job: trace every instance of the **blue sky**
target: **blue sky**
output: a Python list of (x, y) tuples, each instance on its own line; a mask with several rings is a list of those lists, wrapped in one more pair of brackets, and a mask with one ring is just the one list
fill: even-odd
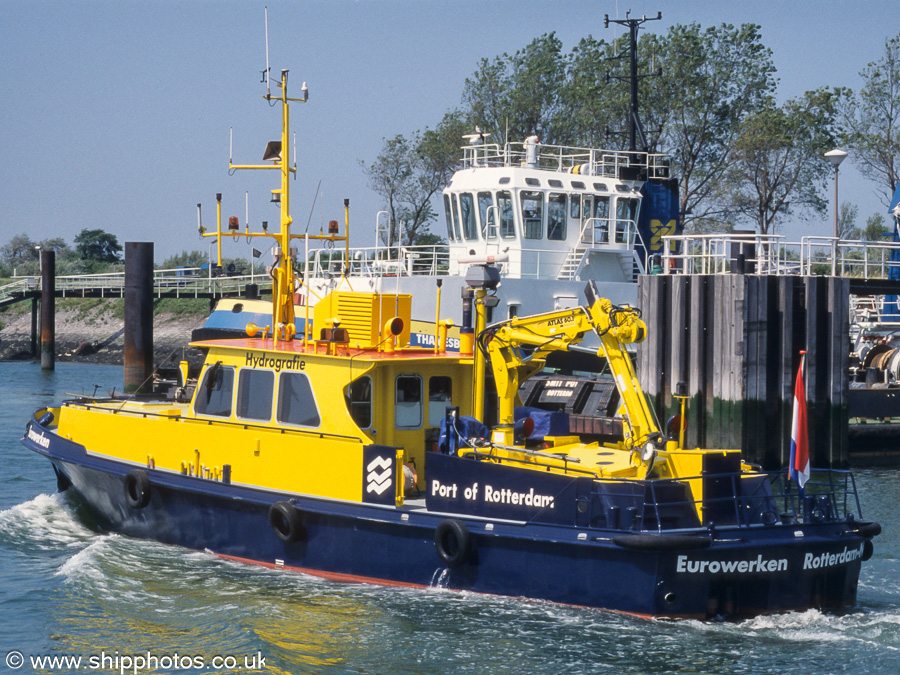
[[(480, 58), (517, 50), (542, 33), (556, 31), (568, 52), (587, 33), (610, 41), (617, 33), (603, 27), (603, 17), (663, 13), (663, 21), (647, 23), (648, 30), (663, 33), (674, 23), (759, 23), (778, 70), (781, 99), (824, 85), (860, 86), (859, 70), (882, 55), (885, 39), (898, 34), (894, 2), (783, 1), (568, 0), (307, 0), (302, 2), (91, 0), (0, 0), (0, 245), (22, 231), (35, 240), (60, 236), (70, 242), (82, 228), (103, 228), (124, 241), (154, 241), (157, 262), (182, 250), (207, 249), (196, 234), (196, 203), (203, 203), (205, 225), (214, 225), (215, 193), (223, 193), (223, 216), (245, 216), (245, 193), (249, 192), (251, 226), (277, 221), (277, 212), (268, 202), (275, 172), (241, 172), (228, 177), (229, 129), (234, 128), (234, 162), (257, 163), (268, 140), (279, 138), (280, 112), (265, 105), (260, 75), (265, 66), (264, 5), (269, 6), (269, 55), (273, 74), (287, 67), (293, 94), (307, 80), (311, 102), (292, 107), (292, 127), (297, 137), (299, 177), (292, 185), (293, 217), (300, 230), (343, 218), (343, 198), (350, 198), (352, 245), (371, 245), (379, 198), (369, 190), (358, 160), (373, 161), (385, 138), (437, 124), (445, 111), (459, 105), (464, 79), (474, 71)], [(841, 170), (841, 198), (859, 205), (861, 220), (884, 208), (873, 187), (856, 174), (850, 158)], [(820, 221), (798, 221), (785, 228), (788, 236), (831, 233), (830, 215)], [(225, 256), (246, 256), (246, 245), (227, 243)]]

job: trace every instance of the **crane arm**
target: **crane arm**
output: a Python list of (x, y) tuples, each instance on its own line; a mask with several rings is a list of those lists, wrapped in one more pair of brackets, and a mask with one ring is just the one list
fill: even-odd
[(489, 327), (479, 337), (479, 347), (489, 361), (493, 371), (499, 399), (498, 441), (511, 445), (513, 440), (514, 414), (517, 392), (523, 381), (543, 368), (547, 357), (552, 351), (563, 351), (582, 341), (588, 331), (594, 331), (600, 339), (602, 351), (608, 362), (627, 415), (626, 441), (632, 449), (649, 442), (658, 443), (659, 431), (624, 345), (643, 341), (647, 328), (635, 308), (614, 306), (609, 299), (600, 297), (592, 280), (585, 290), (590, 306), (573, 308), (527, 317), (517, 317)]

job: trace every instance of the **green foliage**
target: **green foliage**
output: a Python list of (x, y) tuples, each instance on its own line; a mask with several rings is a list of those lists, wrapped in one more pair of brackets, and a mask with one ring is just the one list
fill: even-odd
[[(638, 46), (639, 74), (661, 72), (661, 77), (644, 77), (639, 81), (640, 116), (642, 120), (649, 152), (669, 152), (681, 187), (681, 207), (687, 227), (722, 227), (729, 213), (725, 175), (742, 124), (749, 115), (764, 110), (776, 90), (775, 70), (771, 51), (763, 45), (759, 25), (747, 24), (736, 27), (727, 24), (703, 29), (695, 23), (672, 26), (666, 36), (643, 33)], [(588, 36), (582, 39), (569, 54), (563, 54), (560, 42), (553, 32), (537, 38), (516, 53), (481, 60), (475, 73), (465, 81), (462, 117), (470, 122), (469, 132), (477, 124), (499, 141), (521, 141), (535, 134), (546, 144), (620, 148), (627, 147), (624, 132), (628, 125), (629, 87), (616, 81), (627, 73), (628, 59), (622, 57), (628, 40), (626, 35), (611, 43)], [(619, 132), (611, 138), (607, 131)]]
[(11, 240), (0, 249), (0, 257), (7, 267), (16, 271), (20, 275), (37, 274), (40, 257), (36, 242), (32, 241), (27, 234), (23, 233), (13, 236)]
[(158, 300), (154, 304), (154, 315), (167, 314), (182, 318), (194, 318), (203, 319), (209, 315), (209, 301), (205, 299), (171, 298), (163, 298)]
[(848, 202), (842, 202), (838, 211), (838, 236), (842, 239), (861, 239), (861, 231), (855, 225), (858, 214), (858, 207)]
[(121, 261), (122, 246), (118, 242), (117, 237), (100, 229), (90, 229), (84, 228), (74, 239), (77, 253), (81, 258), (90, 263), (116, 263)]
[(865, 228), (859, 234), (859, 238), (868, 241), (879, 242), (884, 241), (892, 233), (886, 223), (884, 216), (880, 213), (876, 212), (867, 219)]
[(185, 251), (170, 257), (163, 261), (160, 269), (175, 269), (179, 267), (200, 267), (208, 262), (208, 252), (196, 250), (190, 252)]
[(567, 77), (566, 58), (561, 54), (562, 44), (553, 32), (536, 38), (524, 48), (511, 55), (505, 53), (491, 60), (482, 59), (476, 72), (465, 81), (463, 102), (467, 107), (470, 121), (483, 127), (498, 139), (507, 138), (520, 140), (535, 134), (546, 143), (557, 143), (560, 136), (560, 124), (562, 109), (561, 94)]
[(369, 180), (369, 187), (383, 198), (388, 217), (385, 230), (381, 234), (381, 243), (388, 246), (401, 245), (417, 245), (430, 240), (429, 226), (438, 218), (431, 201), (448, 182), (457, 167), (460, 138), (467, 127), (459, 113), (448, 113), (437, 128), (415, 133), (410, 139), (401, 135), (385, 140), (382, 151), (372, 164), (360, 163)]
[(657, 58), (663, 77), (649, 79), (648, 88), (657, 92), (643, 108), (664, 115), (656, 122), (664, 127), (660, 143), (663, 150), (672, 154), (674, 173), (680, 181), (681, 211), (686, 214), (685, 223), (688, 228), (694, 220), (721, 220), (729, 214), (728, 199), (724, 200), (726, 168), (730, 165), (738, 136), (746, 127), (745, 119), (766, 109), (775, 90), (775, 71), (771, 51), (763, 45), (759, 25), (747, 24), (736, 27), (726, 24), (705, 29), (694, 23), (673, 26), (666, 37), (659, 39)]
[(887, 205), (900, 179), (900, 33), (896, 37), (886, 40), (884, 55), (880, 60), (868, 64), (860, 74), (864, 82), (862, 89), (843, 109), (843, 121), (847, 128), (844, 139), (852, 149), (851, 157), (862, 174), (884, 188), (884, 201)]
[(839, 102), (848, 93), (844, 90), (824, 88), (807, 92), (778, 108), (771, 99), (766, 108), (749, 116), (741, 122), (739, 134), (734, 140), (730, 163), (725, 174), (728, 190), (727, 207), (738, 218), (754, 225), (761, 234), (774, 233), (781, 218), (792, 213), (824, 213), (828, 204), (821, 194), (831, 174), (830, 164), (823, 157), (824, 152), (834, 145), (836, 132), (835, 119)]

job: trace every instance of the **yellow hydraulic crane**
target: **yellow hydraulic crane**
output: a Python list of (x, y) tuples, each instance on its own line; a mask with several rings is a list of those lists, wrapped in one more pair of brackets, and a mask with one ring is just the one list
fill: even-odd
[(646, 327), (637, 310), (627, 306), (615, 306), (607, 299), (599, 296), (593, 280), (586, 288), (589, 306), (561, 310), (523, 318), (516, 317), (489, 327), (480, 333), (478, 339), (479, 349), (492, 368), (498, 395), (498, 422), (492, 437), (493, 443), (510, 446), (514, 444), (514, 413), (519, 386), (523, 381), (543, 368), (549, 353), (563, 351), (582, 341), (587, 332), (594, 331), (600, 339), (602, 352), (614, 377), (626, 414), (625, 447), (639, 453), (641, 462), (650, 469), (658, 451), (664, 449), (664, 441), (639, 383), (625, 345), (642, 342), (646, 335)]

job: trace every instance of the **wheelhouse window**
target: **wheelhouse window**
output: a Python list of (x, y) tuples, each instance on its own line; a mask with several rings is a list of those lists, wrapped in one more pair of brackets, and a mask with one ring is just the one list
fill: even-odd
[(639, 200), (619, 197), (616, 202), (616, 241), (620, 243), (626, 242), (628, 235), (629, 229), (633, 231), (636, 227), (639, 205)]
[(520, 194), (524, 228), (524, 239), (542, 239), (543, 217), (543, 193), (538, 191), (522, 191)]
[(474, 199), (472, 194), (468, 193), (459, 194), (460, 208), (460, 219), (463, 237), (467, 240), (477, 240), (477, 229), (475, 219)]
[(445, 376), (437, 376), (429, 378), (429, 396), (428, 425), (431, 427), (439, 427), (446, 414), (446, 409), (452, 405), (452, 378)]
[(511, 239), (516, 237), (513, 209), (513, 201), (510, 191), (503, 190), (497, 193), (498, 208), (500, 213), (500, 236), (505, 239)]
[(608, 242), (609, 197), (605, 196), (595, 196), (594, 220), (594, 225), (596, 241), (601, 242)]
[(345, 391), (345, 396), (349, 411), (352, 419), (359, 427), (364, 429), (370, 427), (372, 422), (372, 380), (366, 375), (355, 380), (348, 385)]
[(454, 234), (454, 241), (460, 241), (461, 239), (459, 227), (459, 213), (456, 195), (450, 197), (452, 219)]
[(570, 195), (570, 205), (569, 214), (571, 218), (576, 220), (580, 219), (581, 215), (581, 195)]
[(453, 224), (453, 218), (450, 203), (450, 197), (447, 195), (443, 195), (444, 201), (445, 217), (448, 235), (448, 239), (451, 243), (456, 240)]
[(267, 370), (253, 370), (244, 368), (239, 371), (236, 416), (241, 419), (265, 421), (271, 420), (273, 404), (274, 382), (274, 372)]
[(320, 417), (308, 378), (305, 374), (282, 372), (279, 377), (278, 392), (277, 418), (279, 422), (287, 424), (315, 427), (320, 425)]
[(496, 214), (496, 209), (492, 208), (494, 206), (493, 197), (491, 192), (478, 192), (478, 203), (480, 219), (483, 235), (487, 239), (495, 239), (497, 235)]
[(400, 428), (417, 428), (422, 425), (423, 417), (423, 381), (420, 375), (399, 375), (395, 382), (395, 427)]
[(234, 383), (234, 368), (216, 363), (206, 369), (202, 383), (196, 394), (194, 409), (195, 414), (225, 417), (231, 417)]
[(547, 238), (551, 240), (561, 241), (566, 239), (566, 194), (552, 193), (547, 196), (548, 199)]

